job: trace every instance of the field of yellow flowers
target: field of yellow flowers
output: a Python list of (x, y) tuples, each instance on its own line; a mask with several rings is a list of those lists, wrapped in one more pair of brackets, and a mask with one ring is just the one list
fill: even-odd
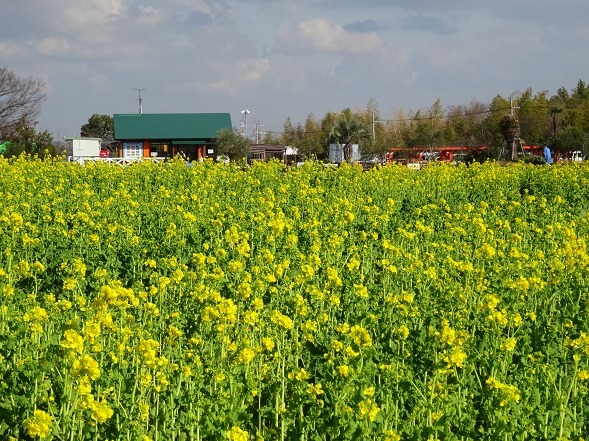
[(363, 173), (361, 167), (343, 166), (333, 171), (312, 163), (289, 169), (278, 163), (258, 164), (246, 169), (226, 164), (139, 164), (125, 168), (20, 159), (0, 162), (0, 439), (105, 440), (525, 440), (529, 439), (578, 440), (589, 431), (589, 214), (589, 167), (581, 164), (547, 166), (475, 164), (468, 168), (441, 165), (415, 170), (393, 165)]

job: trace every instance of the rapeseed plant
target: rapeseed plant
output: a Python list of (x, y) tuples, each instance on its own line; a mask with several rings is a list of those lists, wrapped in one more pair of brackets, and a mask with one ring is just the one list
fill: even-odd
[(589, 197), (589, 168), (557, 166), (550, 169), (522, 165), (472, 164), (470, 168), (439, 165), (417, 171), (394, 165), (367, 173), (348, 164), (334, 171), (313, 162), (292, 170), (274, 162), (246, 168), (205, 162), (187, 168), (183, 163), (141, 164), (123, 169), (93, 164), (82, 167), (56, 162), (0, 159), (0, 391), (0, 434), (3, 438), (120, 439), (343, 439), (473, 439), (580, 438), (586, 431), (589, 367), (589, 339), (581, 318), (588, 314), (586, 282), (589, 272), (587, 201)]

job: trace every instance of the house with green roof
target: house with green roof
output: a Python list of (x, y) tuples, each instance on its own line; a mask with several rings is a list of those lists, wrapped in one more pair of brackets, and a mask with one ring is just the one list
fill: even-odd
[(214, 140), (221, 129), (232, 129), (230, 113), (190, 113), (146, 114), (140, 113), (138, 114), (114, 114), (114, 139), (119, 143), (118, 156), (127, 159), (142, 157), (172, 157), (180, 154), (189, 161), (216, 156)]

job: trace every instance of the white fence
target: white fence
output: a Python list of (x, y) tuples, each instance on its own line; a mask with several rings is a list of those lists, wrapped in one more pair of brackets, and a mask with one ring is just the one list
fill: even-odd
[(89, 162), (100, 163), (107, 163), (122, 166), (130, 165), (130, 164), (148, 161), (153, 162), (162, 162), (169, 158), (162, 157), (143, 157), (123, 158), (119, 158), (88, 156), (68, 156), (68, 162), (73, 163), (84, 164)]

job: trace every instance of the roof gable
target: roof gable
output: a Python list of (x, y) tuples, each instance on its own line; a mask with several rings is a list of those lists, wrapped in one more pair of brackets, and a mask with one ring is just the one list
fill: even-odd
[(170, 114), (114, 114), (114, 139), (119, 140), (143, 139), (184, 140), (212, 139), (216, 137), (219, 130), (224, 129), (232, 129), (230, 113), (172, 113)]

